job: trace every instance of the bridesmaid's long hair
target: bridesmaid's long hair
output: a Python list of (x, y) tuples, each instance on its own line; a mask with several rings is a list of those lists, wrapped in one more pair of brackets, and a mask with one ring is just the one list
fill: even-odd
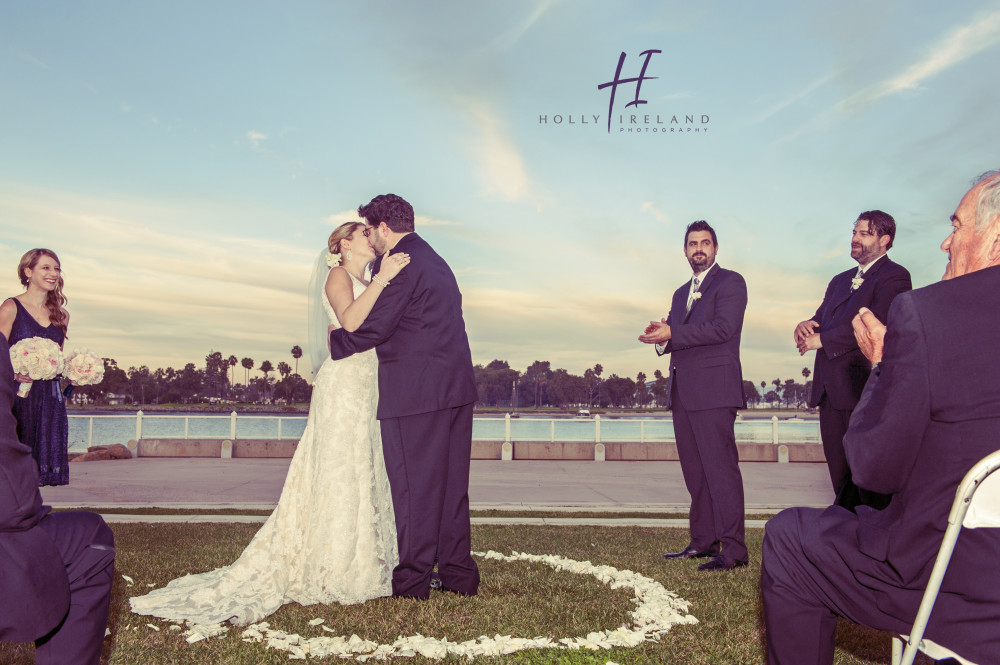
[(358, 226), (364, 227), (365, 225), (360, 222), (346, 222), (336, 228), (331, 234), (328, 240), (328, 247), (330, 252), (336, 254), (341, 254), (340, 244), (342, 240), (348, 239)]
[[(68, 302), (62, 292), (64, 282), (60, 273), (55, 289), (47, 293), (46, 306), (49, 311), (50, 323), (66, 333), (68, 314), (64, 306)], [(61, 263), (57, 255), (51, 250), (43, 248), (35, 248), (27, 252), (22, 256), (18, 268), (18, 280), (27, 289), (29, 281), (25, 271), (29, 269), (34, 269), (40, 259), (44, 256), (52, 257), (61, 267)]]

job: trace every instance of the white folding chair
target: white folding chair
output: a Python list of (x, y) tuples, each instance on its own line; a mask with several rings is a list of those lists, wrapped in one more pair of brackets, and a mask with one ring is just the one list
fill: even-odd
[(993, 473), (1000, 468), (1000, 449), (985, 457), (970, 470), (958, 486), (945, 533), (926, 588), (909, 636), (898, 636), (893, 638), (892, 665), (912, 665), (918, 650), (935, 659), (953, 658), (964, 665), (976, 665), (950, 650), (923, 637), (930, 616), (960, 532), (962, 528), (1000, 528), (1000, 473)]

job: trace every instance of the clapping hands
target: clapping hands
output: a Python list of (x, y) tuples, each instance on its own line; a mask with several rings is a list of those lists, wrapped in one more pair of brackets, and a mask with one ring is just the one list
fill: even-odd
[(644, 334), (639, 336), (638, 340), (644, 343), (651, 344), (661, 344), (665, 343), (671, 339), (671, 330), (665, 319), (661, 319), (661, 321), (651, 321), (649, 325), (644, 329)]

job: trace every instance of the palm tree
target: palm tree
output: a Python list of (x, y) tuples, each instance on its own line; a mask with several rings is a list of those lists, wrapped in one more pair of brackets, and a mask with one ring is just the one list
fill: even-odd
[(282, 361), (277, 364), (277, 369), (283, 378), (287, 378), (291, 373), (291, 368), (286, 362)]
[(802, 370), (802, 375), (806, 380), (810, 376), (811, 372), (806, 366)]
[(249, 386), (249, 372), (254, 366), (254, 359), (246, 357), (241, 360), (242, 365), (245, 369), (245, 385)]
[(295, 374), (298, 374), (298, 360), (303, 356), (303, 352), (300, 346), (296, 345), (292, 347), (291, 352), (292, 357), (295, 359)]
[(228, 359), (228, 363), (231, 369), (230, 373), (231, 377), (230, 381), (231, 387), (231, 392), (234, 387), (235, 383), (235, 378), (234, 369), (239, 361), (235, 355), (231, 355)]
[(265, 379), (269, 379), (269, 372), (274, 371), (274, 367), (269, 360), (263, 360), (260, 366), (260, 370), (265, 374)]

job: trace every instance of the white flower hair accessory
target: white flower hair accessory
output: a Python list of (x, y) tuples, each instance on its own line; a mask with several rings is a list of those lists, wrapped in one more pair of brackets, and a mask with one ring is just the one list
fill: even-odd
[(341, 253), (327, 253), (326, 258), (327, 265), (331, 268), (338, 266), (341, 262)]

